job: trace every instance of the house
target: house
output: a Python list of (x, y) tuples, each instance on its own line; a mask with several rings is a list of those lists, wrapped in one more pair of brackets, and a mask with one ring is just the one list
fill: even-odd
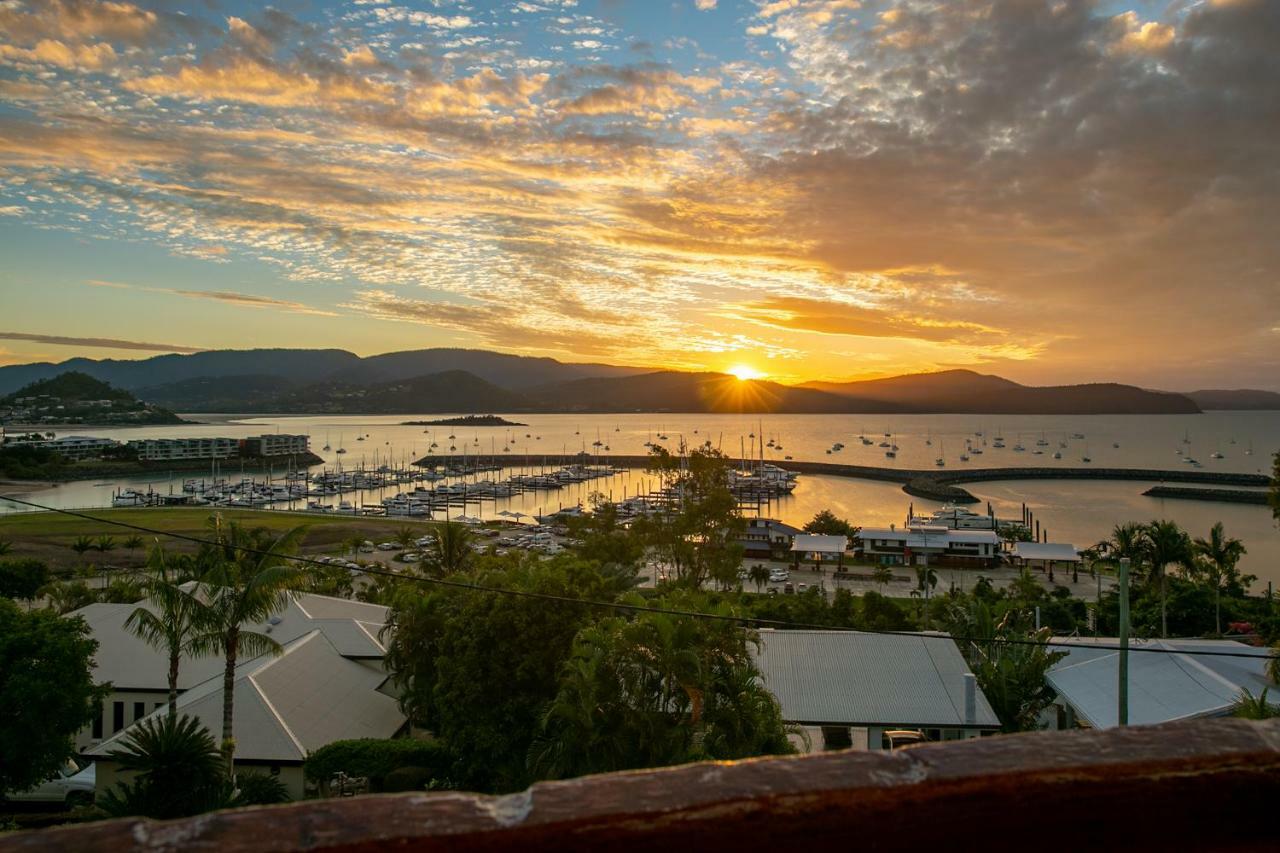
[[(240, 660), (235, 677), (237, 764), (262, 767), (281, 778), (295, 799), (303, 796), (302, 762), (308, 752), (335, 740), (362, 737), (392, 737), (408, 728), (382, 664), (385, 648), (379, 635), (387, 620), (387, 607), (317, 595), (292, 593), (284, 610), (263, 623), (244, 626), (271, 636), (284, 647), (284, 654)], [(92, 604), (68, 615), (83, 617), (99, 647), (95, 657), (94, 680), (112, 685), (96, 719), (76, 736), (76, 748), (100, 766), (97, 777), (99, 794), (118, 779), (106, 754), (120, 745), (133, 724), (152, 715), (166, 713), (168, 653), (148, 645), (123, 627), (130, 614), (141, 604)], [(224, 661), (220, 655), (183, 656), (179, 673), (179, 711), (197, 716), (216, 738), (220, 737)]]
[(808, 750), (847, 748), (881, 750), (885, 731), (908, 729), (921, 731), (929, 740), (960, 740), (1000, 730), (1000, 723), (954, 642), (948, 635), (910, 636), (831, 630), (769, 630), (760, 630), (760, 647), (752, 652), (765, 685), (778, 699), (785, 722), (802, 727), (809, 736)]
[[(1132, 643), (1132, 648), (1151, 650), (1129, 652), (1129, 725), (1140, 725), (1203, 717), (1229, 716), (1245, 688), (1257, 697), (1263, 689), (1274, 686), (1265, 673), (1271, 651), (1228, 640), (1163, 639)], [(1068, 654), (1047, 672), (1046, 682), (1058, 693), (1055, 712), (1047, 722), (1060, 728), (1076, 727), (1111, 728), (1118, 725), (1118, 662), (1117, 638), (1076, 638), (1060, 641)], [(1205, 651), (1238, 653), (1232, 656), (1196, 654)]]
[(1000, 563), (1000, 537), (994, 530), (952, 529), (944, 525), (911, 525), (900, 529), (892, 525), (887, 528), (862, 528), (857, 538), (860, 553), (865, 559), (886, 565), (936, 565), (977, 568), (994, 567)]
[(747, 519), (746, 528), (737, 541), (744, 547), (744, 557), (767, 559), (778, 553), (785, 553), (790, 551), (792, 540), (802, 530), (775, 519), (759, 518)]

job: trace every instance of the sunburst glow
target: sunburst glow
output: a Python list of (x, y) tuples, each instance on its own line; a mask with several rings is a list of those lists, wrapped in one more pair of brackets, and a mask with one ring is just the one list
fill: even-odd
[(748, 365), (735, 365), (727, 371), (741, 381), (760, 379), (765, 376), (762, 372)]

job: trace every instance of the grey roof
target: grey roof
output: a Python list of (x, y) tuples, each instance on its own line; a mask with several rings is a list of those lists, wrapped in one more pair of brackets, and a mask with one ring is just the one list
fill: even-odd
[[(1270, 650), (1222, 640), (1157, 640), (1141, 643), (1142, 647), (1163, 649), (1167, 652), (1141, 652), (1129, 654), (1129, 724), (1149, 724), (1199, 717), (1228, 715), (1245, 688), (1255, 695), (1271, 685), (1265, 674)], [(1118, 721), (1118, 651), (1107, 649), (1074, 648), (1047, 673), (1046, 680), (1080, 718), (1094, 728), (1114, 728)], [(1118, 638), (1071, 638), (1073, 645), (1117, 645)], [(1219, 657), (1190, 654), (1197, 651), (1238, 651), (1247, 657)]]
[(1081, 559), (1077, 550), (1074, 545), (1067, 543), (1052, 543), (1018, 542), (1013, 545), (1012, 555), (1017, 558), (1032, 560), (1042, 560), (1068, 562), (1080, 562)]
[[(388, 609), (381, 606), (310, 594), (291, 594), (289, 604), (269, 622), (246, 624), (244, 628), (267, 633), (279, 643), (285, 644), (314, 630), (321, 630), (340, 653), (348, 657), (365, 658), (383, 657), (385, 650), (378, 636), (387, 619)], [(67, 615), (84, 617), (100, 646), (95, 655), (94, 680), (98, 683), (112, 683), (117, 690), (129, 689), (162, 691), (167, 689), (167, 652), (152, 647), (125, 629), (124, 623), (138, 606), (148, 606), (145, 602), (136, 604), (91, 604)], [(199, 657), (183, 656), (179, 672), (179, 689), (187, 689), (223, 671), (219, 654)]]
[[(300, 762), (313, 750), (337, 740), (353, 738), (390, 738), (407, 722), (395, 698), (377, 690), (385, 680), (385, 674), (342, 656), (318, 628), (288, 643), (281, 655), (259, 657), (238, 665), (234, 685), (235, 710), (234, 731), (238, 759), (278, 762)], [(178, 712), (197, 717), (216, 738), (221, 733), (223, 700), (222, 679), (219, 674), (182, 694), (178, 700)], [(132, 725), (88, 751), (88, 755), (102, 757), (122, 745)], [(158, 717), (168, 712), (162, 707), (148, 717)]]
[(844, 553), (848, 548), (848, 537), (841, 535), (799, 534), (793, 538), (791, 550), (797, 552), (838, 553)]
[(778, 698), (785, 721), (804, 724), (885, 725), (916, 727), (966, 727), (999, 728), (999, 721), (981, 690), (977, 688), (975, 720), (967, 723), (964, 718), (964, 675), (970, 671), (953, 640), (944, 634), (930, 637), (870, 634), (851, 631), (761, 630), (761, 648), (754, 654), (766, 687)]
[(951, 543), (985, 543), (996, 544), (1000, 541), (997, 532), (990, 530), (952, 529), (941, 526), (913, 526), (909, 528), (883, 528), (865, 527), (860, 530), (857, 538), (864, 542), (877, 539), (884, 540), (901, 541), (913, 549), (934, 548), (942, 548)]

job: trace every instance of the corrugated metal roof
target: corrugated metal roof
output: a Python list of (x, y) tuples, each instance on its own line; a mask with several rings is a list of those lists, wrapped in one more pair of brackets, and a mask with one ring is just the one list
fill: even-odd
[[(386, 677), (380, 672), (343, 657), (319, 629), (287, 643), (282, 655), (255, 659), (238, 665), (234, 683), (235, 709), (234, 734), (239, 758), (266, 761), (303, 761), (307, 753), (336, 740), (361, 737), (388, 738), (396, 733), (406, 720), (394, 698), (378, 691)], [(217, 738), (221, 733), (223, 700), (222, 679), (220, 673), (179, 696), (178, 711), (196, 717)], [(130, 729), (125, 729), (87, 752), (101, 757), (120, 746)], [(149, 717), (168, 713), (163, 706)]]
[(998, 729), (1000, 722), (979, 688), (977, 692), (975, 721), (964, 721), (964, 675), (970, 671), (953, 640), (948, 636), (926, 637), (869, 634), (845, 631), (761, 630), (761, 649), (753, 653), (767, 688), (778, 698), (785, 721), (808, 724), (891, 725), (914, 727), (955, 727), (969, 725)]
[(1074, 545), (1067, 543), (1052, 543), (1016, 542), (1013, 548), (1013, 556), (1023, 559), (1080, 562), (1079, 552)]
[(914, 549), (934, 548), (938, 549), (945, 548), (950, 543), (981, 543), (998, 544), (1000, 536), (993, 530), (959, 530), (935, 528), (924, 529), (920, 528), (899, 529), (883, 528), (863, 528), (858, 535), (858, 539), (864, 542), (871, 540), (885, 540), (901, 542)]
[[(378, 636), (389, 613), (385, 607), (312, 594), (292, 594), (286, 607), (272, 621), (244, 624), (245, 629), (266, 633), (283, 645), (314, 630), (321, 629), (340, 653), (352, 657), (380, 657), (386, 652)], [(124, 623), (138, 606), (149, 607), (146, 601), (134, 604), (91, 604), (67, 615), (84, 617), (100, 647), (95, 655), (94, 680), (98, 683), (112, 682), (116, 689), (167, 690), (167, 652), (152, 647), (125, 629)], [(179, 689), (187, 689), (222, 671), (221, 655), (208, 655), (201, 657), (183, 656), (179, 672)]]
[[(1226, 715), (1236, 703), (1243, 688), (1256, 695), (1271, 685), (1265, 671), (1270, 651), (1231, 641), (1195, 640), (1154, 640), (1142, 645), (1166, 650), (1171, 653), (1134, 653), (1129, 655), (1129, 721), (1131, 725), (1160, 723), (1180, 719)], [(1118, 650), (1074, 648), (1046, 676), (1048, 682), (1083, 721), (1096, 728), (1110, 728), (1118, 725)], [(1249, 657), (1216, 657), (1187, 654), (1199, 650), (1240, 651)], [(1118, 638), (1072, 638), (1071, 643), (1117, 645)]]
[(800, 534), (795, 536), (791, 547), (792, 551), (807, 553), (811, 552), (826, 553), (844, 553), (848, 547), (848, 540), (845, 536), (837, 535)]

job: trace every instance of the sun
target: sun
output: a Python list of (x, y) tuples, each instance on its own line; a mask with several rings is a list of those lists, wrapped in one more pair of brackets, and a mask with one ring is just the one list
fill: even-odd
[(737, 365), (729, 368), (728, 372), (739, 380), (744, 381), (763, 378), (764, 374), (752, 367), (747, 365)]

